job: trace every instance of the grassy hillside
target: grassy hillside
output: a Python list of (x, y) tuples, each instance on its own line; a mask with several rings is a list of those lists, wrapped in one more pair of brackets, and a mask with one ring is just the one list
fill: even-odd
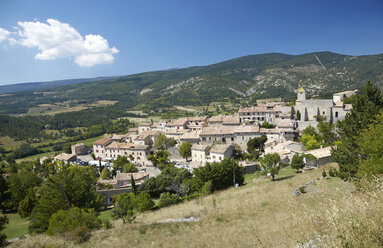
[(150, 72), (90, 82), (86, 82), (34, 91), (18, 92), (0, 97), (0, 113), (9, 114), (18, 114), (25, 113), (45, 104), (55, 104), (70, 103), (72, 107), (96, 102), (100, 100), (118, 101), (113, 108), (125, 110), (134, 107), (145, 110), (150, 110), (178, 105), (183, 106), (192, 105), (197, 106), (206, 105), (215, 101), (246, 101), (252, 98), (260, 99), (264, 98), (279, 97), (287, 100), (295, 97), (295, 91), (301, 84), (308, 91), (309, 95), (327, 97), (334, 92), (358, 88), (369, 79), (383, 88), (383, 55), (354, 56), (342, 55), (329, 52), (316, 52), (300, 55), (291, 55), (276, 53), (254, 55), (242, 57), (207, 66), (201, 66), (179, 69)]
[[(269, 178), (260, 178), (253, 182), (252, 176), (248, 177), (248, 184), (240, 188), (233, 188), (201, 198), (152, 212), (148, 212), (138, 216), (135, 223), (131, 225), (116, 221), (113, 229), (95, 233), (89, 241), (81, 245), (81, 247), (220, 247), (304, 247), (299, 246), (310, 242), (318, 245), (318, 247), (354, 246), (377, 247), (381, 245), (382, 240), (383, 192), (379, 189), (370, 194), (355, 190), (353, 184), (342, 181), (338, 178), (320, 179), (322, 170), (315, 170), (300, 174), (296, 174), (290, 169), (284, 169), (275, 182), (271, 182)], [(13, 243), (10, 247), (47, 247), (54, 244), (54, 247), (75, 247), (76, 245), (57, 237), (51, 237), (40, 235)], [(199, 218), (199, 222), (183, 223), (156, 223), (156, 221), (191, 216)], [(311, 180), (314, 182), (307, 187), (306, 192), (298, 197), (293, 195), (293, 191), (299, 186)]]

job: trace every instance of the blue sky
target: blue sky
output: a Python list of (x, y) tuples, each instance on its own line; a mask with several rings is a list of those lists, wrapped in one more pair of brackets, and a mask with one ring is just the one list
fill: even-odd
[(383, 0), (372, 1), (343, 1), (339, 0), (325, 1), (304, 0), (300, 1), (288, 0), (249, 1), (181, 0), (138, 0), (134, 1), (126, 0), (105, 1), (91, 0), (62, 1), (40, 0), (30, 1), (0, 0), (0, 85), (23, 82), (43, 81), (87, 77), (125, 75), (148, 71), (210, 64), (237, 57), (253, 54), (276, 52), (299, 54), (317, 51), (329, 51), (352, 55), (375, 54), (383, 53)]

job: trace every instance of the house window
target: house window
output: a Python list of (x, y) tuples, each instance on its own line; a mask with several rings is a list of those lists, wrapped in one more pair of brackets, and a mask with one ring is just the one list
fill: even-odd
[(219, 157), (219, 161), (220, 160), (223, 158)]
[(232, 136), (231, 141), (234, 141), (234, 138)]
[(224, 138), (222, 138), (222, 142), (226, 142), (226, 139)]
[(338, 118), (338, 112), (335, 112), (335, 117)]
[(203, 136), (202, 141), (206, 141), (206, 138), (204, 137)]
[(213, 159), (216, 159), (216, 156), (213, 156)]
[(325, 111), (323, 111), (323, 115), (325, 115)]

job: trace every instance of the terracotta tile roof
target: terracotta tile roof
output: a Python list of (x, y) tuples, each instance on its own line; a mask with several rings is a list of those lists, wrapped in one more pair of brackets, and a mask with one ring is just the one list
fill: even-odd
[(210, 153), (217, 153), (222, 154), (226, 152), (227, 150), (232, 148), (234, 146), (227, 144), (216, 144), (211, 148)]
[(278, 129), (277, 131), (274, 127), (273, 129), (260, 128), (260, 133), (278, 133)]
[(149, 174), (144, 172), (138, 172), (134, 173), (117, 173), (116, 175), (116, 179), (119, 180), (126, 180), (130, 181), (132, 175), (134, 179), (134, 180), (138, 180), (143, 179), (149, 176)]
[(206, 121), (207, 118), (202, 116), (198, 117), (187, 117), (187, 120), (190, 121)]
[(98, 140), (93, 143), (93, 145), (103, 145), (105, 146), (112, 142), (113, 141), (109, 138), (104, 138), (99, 140)]
[(62, 153), (54, 157), (55, 160), (62, 160), (67, 161), (71, 159), (73, 159), (77, 156), (73, 154)]
[(146, 130), (148, 131), (144, 131), (138, 135), (136, 139), (141, 140), (145, 139), (149, 136), (155, 136), (163, 132), (156, 130)]
[(326, 147), (324, 148), (316, 149), (305, 152), (315, 156), (318, 159), (327, 157), (331, 157), (331, 147)]
[(238, 113), (257, 112), (278, 112), (282, 109), (280, 108), (284, 105), (281, 103), (269, 103), (267, 104), (260, 104), (257, 106), (255, 106), (244, 108), (239, 109)]
[(259, 133), (260, 131), (260, 127), (257, 125), (246, 125), (244, 126), (237, 126), (234, 128), (234, 132), (237, 133)]
[(200, 135), (200, 131), (194, 131), (186, 133), (185, 133), (180, 136), (180, 140), (185, 140), (198, 139), (200, 138), (199, 133)]
[(118, 142), (114, 142), (110, 144), (105, 148), (108, 149), (127, 149), (134, 145), (135, 144), (129, 143), (122, 143)]
[(201, 145), (193, 144), (192, 148), (190, 149), (194, 150), (205, 151), (210, 149), (210, 146), (208, 145)]
[(143, 150), (147, 149), (148, 146), (146, 145), (141, 145), (130, 143), (126, 143), (114, 142), (107, 146), (106, 149), (122, 149), (139, 150)]
[(345, 104), (345, 110), (351, 110), (352, 108), (352, 104)]
[(200, 135), (227, 135), (234, 134), (234, 127), (228, 126), (222, 126), (214, 127), (216, 126), (212, 126), (210, 127), (203, 127), (200, 133)]
[(222, 124), (239, 124), (240, 122), (239, 117), (238, 115), (235, 115), (231, 116), (223, 116), (222, 120)]
[(178, 118), (180, 119), (173, 120), (166, 124), (166, 126), (170, 127), (175, 126), (181, 126), (185, 124), (188, 120), (188, 118), (186, 117), (182, 117), (184, 118)]
[(219, 115), (217, 116), (213, 116), (207, 120), (209, 121), (207, 122), (222, 122), (223, 116)]

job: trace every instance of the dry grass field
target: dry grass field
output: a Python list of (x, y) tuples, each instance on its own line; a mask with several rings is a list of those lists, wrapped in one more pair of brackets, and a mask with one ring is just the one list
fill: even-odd
[[(80, 245), (73, 244), (61, 238), (42, 235), (30, 237), (11, 244), (10, 247), (101, 247), (205, 247), (381, 247), (383, 234), (383, 191), (381, 186), (366, 192), (356, 190), (353, 184), (336, 178), (322, 179), (321, 170), (315, 170), (299, 174), (293, 174), (290, 169), (277, 177), (277, 181), (271, 182), (269, 178), (263, 178), (257, 179), (240, 188), (233, 188), (177, 205), (138, 215), (134, 225), (124, 224), (115, 220), (113, 229), (94, 233), (89, 241)], [(199, 218), (198, 222), (184, 223), (156, 223), (156, 221), (191, 216)], [(311, 180), (314, 181), (306, 188), (306, 192), (298, 196), (293, 196), (293, 190)]]

